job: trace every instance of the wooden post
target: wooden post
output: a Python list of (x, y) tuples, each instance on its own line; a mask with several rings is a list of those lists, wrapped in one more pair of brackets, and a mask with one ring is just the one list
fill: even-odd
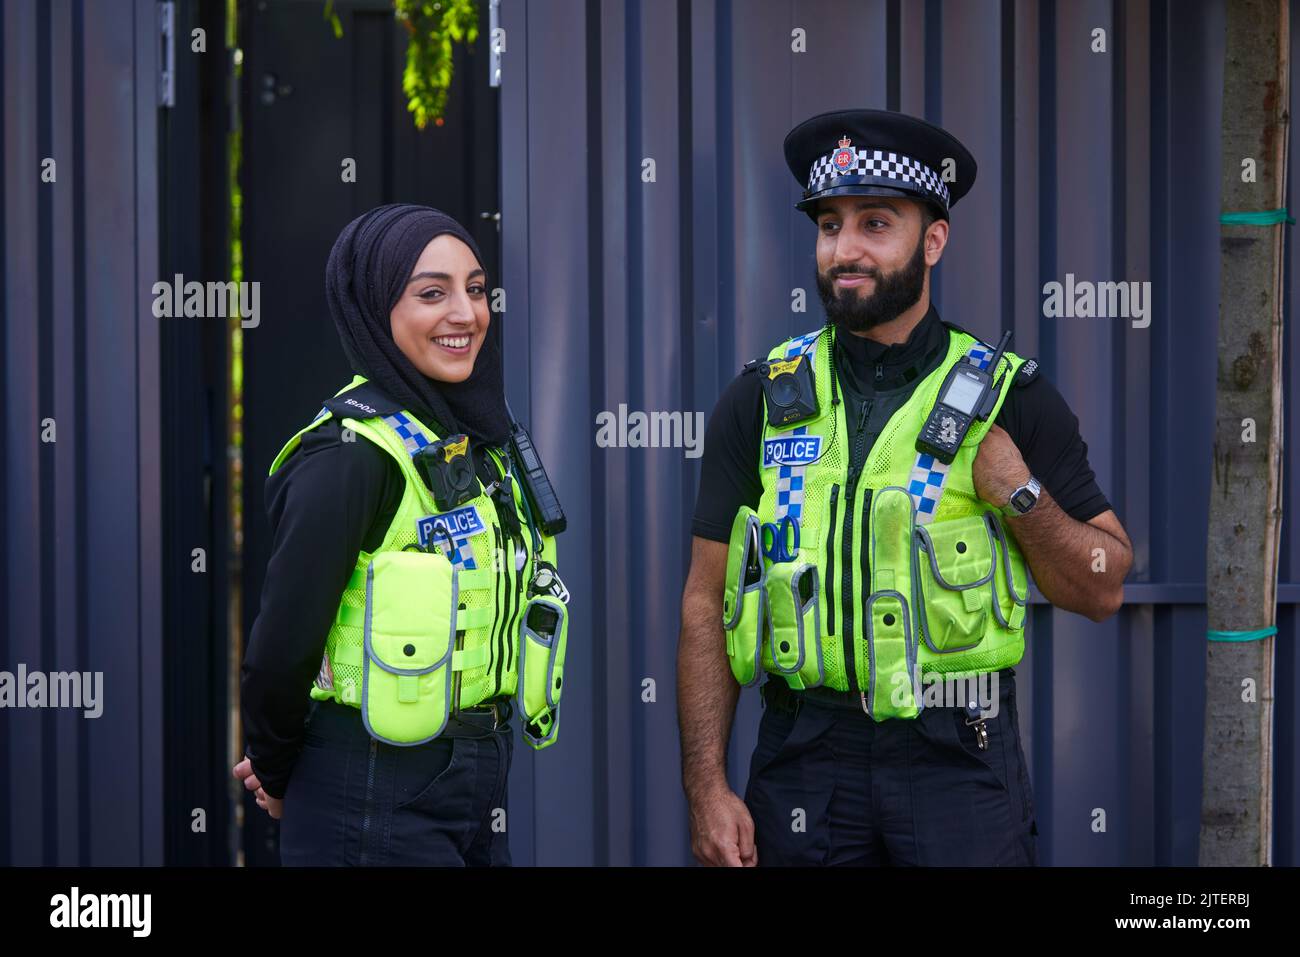
[[(1207, 626), (1213, 632), (1251, 632), (1274, 625), (1281, 507), (1282, 443), (1281, 320), (1285, 224), (1271, 225), (1221, 225), (1221, 285), (1215, 434), (1207, 552)], [(1200, 853), (1200, 865), (1270, 865), (1272, 838), (1272, 751), (1274, 639), (1208, 641)], [(1229, 0), (1227, 20), (1222, 119), (1222, 212), (1275, 211), (1285, 205), (1289, 125), (1289, 24), (1287, 0)]]

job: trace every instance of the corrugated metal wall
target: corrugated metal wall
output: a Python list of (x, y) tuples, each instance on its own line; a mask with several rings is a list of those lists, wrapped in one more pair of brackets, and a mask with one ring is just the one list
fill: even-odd
[[(3, 602), (0, 669), (103, 672), (102, 716), (89, 720), (78, 710), (5, 710), (0, 719), (0, 863), (160, 864), (163, 858), (163, 791), (162, 568), (159, 322), (150, 314), (151, 285), (158, 278), (157, 9), (153, 0), (124, 0), (118, 3), (19, 2), (3, 6), (3, 126), (4, 182), (1, 197), (4, 333), (0, 349), (4, 401), (0, 485), (4, 546), (0, 561)], [(55, 158), (55, 182), (42, 182), (42, 159)], [(46, 418), (55, 420), (54, 442), (41, 441)]]
[[(1203, 575), (1217, 312), (1219, 132), (1223, 33), (1222, 3), (850, 2), (846, 0), (699, 0), (679, 3), (503, 0), (502, 178), (506, 340), (513, 406), (529, 420), (571, 517), (562, 545), (575, 610), (562, 742), (541, 756), (518, 748), (510, 826), (517, 863), (678, 864), (690, 861), (677, 749), (673, 667), (699, 462), (673, 449), (597, 449), (594, 416), (619, 408), (708, 412), (739, 364), (820, 317), (790, 314), (790, 289), (812, 289), (812, 227), (792, 207), (798, 191), (781, 162), (780, 140), (796, 121), (827, 108), (891, 105), (947, 125), (977, 153), (982, 178), (961, 205), (935, 291), (942, 314), (987, 335), (1013, 326), (1017, 351), (1038, 355), (1079, 416), (1098, 476), (1138, 547), (1126, 609), (1103, 626), (1040, 606), (1022, 671), (1023, 721), (1047, 863), (1195, 863), (1198, 826), (1204, 645)], [(5, 180), (0, 199), (4, 319), (0, 577), (5, 589), (0, 668), (104, 671), (105, 714), (92, 722), (71, 711), (5, 711), (0, 729), (0, 862), (160, 863), (163, 851), (163, 640), (159, 325), (149, 313), (149, 289), (159, 270), (155, 3), (6, 2), (0, 24)], [(1296, 780), (1300, 757), (1294, 612), (1299, 541), (1284, 521), (1277, 679), (1276, 864), (1300, 861)], [(1087, 279), (1151, 279), (1156, 311), (1145, 331), (1119, 321), (1042, 319), (1039, 289), (1068, 272)], [(742, 785), (759, 713), (753, 692), (743, 697), (732, 745), (732, 782)], [(1287, 334), (1288, 423), (1300, 417)], [(40, 183), (40, 159), (59, 158), (57, 185)], [(807, 30), (808, 53), (791, 53), (790, 30)], [(1107, 29), (1108, 53), (1089, 51), (1093, 28)], [(39, 441), (43, 418), (57, 420), (57, 442)], [(1107, 832), (1090, 830), (1092, 808), (1107, 809)], [(642, 159), (656, 160), (656, 182), (641, 182)], [(1297, 507), (1292, 469), (1283, 508)]]
[[(571, 520), (560, 547), (575, 600), (562, 742), (541, 756), (518, 752), (511, 829), (518, 863), (679, 864), (691, 860), (678, 760), (673, 670), (699, 462), (674, 449), (598, 449), (595, 415), (616, 409), (708, 411), (739, 366), (785, 336), (817, 326), (812, 225), (792, 207), (799, 191), (782, 162), (781, 139), (797, 121), (827, 109), (891, 106), (945, 125), (975, 152), (980, 178), (959, 209), (933, 292), (942, 315), (989, 337), (1013, 327), (1017, 352), (1038, 356), (1078, 416), (1098, 478), (1133, 539), (1137, 555), (1122, 613), (1102, 625), (1038, 605), (1020, 675), (1022, 730), (1029, 753), (1046, 864), (1195, 864), (1198, 837), (1205, 643), (1204, 563), (1218, 300), (1218, 190), (1224, 16), (1221, 3), (818, 0), (699, 0), (689, 3), (504, 0), (503, 249), (508, 305), (505, 321), (513, 405), (527, 414)], [(1300, 860), (1295, 772), (1300, 762), (1300, 720), (1292, 694), (1300, 675), (1293, 642), (1296, 584), (1280, 588), (1276, 786), (1277, 864)], [(1041, 286), (1068, 274), (1091, 280), (1151, 280), (1155, 307), (1147, 329), (1119, 319), (1044, 319)], [(743, 787), (760, 708), (748, 691), (738, 711), (731, 753), (733, 786)], [(1281, 581), (1291, 582), (1300, 545), (1285, 521)], [(807, 315), (791, 315), (791, 289), (805, 287), (814, 303)], [(1290, 422), (1300, 411), (1287, 336)], [(791, 52), (791, 30), (806, 30), (807, 53)], [(1093, 29), (1105, 29), (1106, 53), (1091, 52)], [(1106, 832), (1093, 832), (1093, 809), (1106, 809)], [(656, 181), (642, 182), (643, 159), (655, 159)], [(1284, 507), (1295, 507), (1293, 469)]]

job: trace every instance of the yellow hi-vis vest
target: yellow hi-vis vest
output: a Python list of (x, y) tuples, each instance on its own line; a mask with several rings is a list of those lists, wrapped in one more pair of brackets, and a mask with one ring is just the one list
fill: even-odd
[[(968, 334), (949, 328), (949, 348), (938, 367), (917, 384), (905, 404), (891, 416), (858, 471), (851, 469), (850, 428), (838, 390), (833, 358), (834, 329), (828, 327), (785, 342), (771, 351), (769, 361), (807, 355), (816, 374), (817, 415), (775, 429), (765, 419), (761, 471), (764, 488), (757, 512), (744, 506), (734, 519), (722, 613), (729, 661), (739, 684), (752, 685), (766, 671), (783, 677), (794, 690), (822, 686), (862, 695), (863, 707), (877, 720), (916, 717), (922, 706), (921, 681), (926, 672), (962, 677), (1013, 666), (1023, 656), (1028, 577), (1021, 549), (1003, 526), (999, 509), (977, 498), (971, 469), (980, 442), (996, 416), (1024, 359), (1007, 351), (992, 376), (1002, 384), (989, 419), (975, 422), (948, 467), (915, 449), (915, 443), (949, 370), (964, 358), (987, 365), (994, 350)], [(777, 525), (788, 516), (799, 523), (799, 548), (793, 562), (774, 562), (761, 553), (765, 524)]]
[[(333, 415), (356, 435), (376, 444), (396, 461), (406, 482), (401, 502), (380, 546), (372, 553), (360, 552), (326, 641), (322, 668), (310, 695), (360, 708), (367, 730), (378, 740), (401, 745), (421, 744), (441, 734), (451, 713), (502, 696), (517, 695), (524, 738), (537, 750), (556, 742), (567, 633), (567, 605), (550, 594), (530, 594), (529, 584), (539, 563), (556, 564), (555, 542), (532, 524), (519, 481), (509, 480), (518, 526), (514, 535), (498, 516), (496, 505), (477, 477), (478, 496), (442, 513), (411, 458), (439, 436), (358, 376), (325, 405), (315, 420), (291, 438), (270, 467), (273, 474), (297, 446), (303, 434)], [(507, 474), (507, 455), (500, 449), (487, 450), (501, 478)]]

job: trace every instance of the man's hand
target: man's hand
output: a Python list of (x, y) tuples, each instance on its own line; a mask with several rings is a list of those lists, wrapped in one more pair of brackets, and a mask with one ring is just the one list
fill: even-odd
[[(1053, 605), (1099, 622), (1117, 612), (1123, 601), (1123, 581), (1132, 563), (1132, 545), (1114, 512), (1109, 510), (1083, 523), (1063, 512), (1044, 486), (1034, 507), (1024, 515), (1003, 516), (1003, 521), (1021, 547), (1040, 591)], [(980, 444), (971, 472), (978, 498), (1000, 509), (1007, 504), (1013, 491), (1026, 483), (1031, 473), (1009, 434), (998, 425), (992, 425)]]
[(683, 596), (682, 625), (677, 661), (677, 697), (683, 771), (683, 785), (690, 809), (692, 850), (703, 864), (739, 866), (756, 863), (753, 822), (741, 799), (728, 787), (726, 775), (726, 750), (740, 688), (733, 677), (726, 656), (726, 639), (722, 626), (722, 604), (728, 545), (697, 537), (693, 539), (692, 561)]
[(697, 860), (705, 866), (757, 866), (757, 858), (752, 817), (742, 800), (724, 783), (689, 799), (692, 851)]
[(280, 819), (283, 806), (283, 800), (266, 794), (252, 768), (251, 759), (246, 757), (232, 769), (234, 777), (242, 782), (246, 790), (256, 792), (256, 804), (264, 810), (274, 819)]
[(994, 423), (980, 442), (972, 469), (972, 474), (975, 490), (980, 499), (1000, 509), (1008, 503), (1013, 492), (1029, 480), (1031, 473), (1018, 448), (1007, 432)]

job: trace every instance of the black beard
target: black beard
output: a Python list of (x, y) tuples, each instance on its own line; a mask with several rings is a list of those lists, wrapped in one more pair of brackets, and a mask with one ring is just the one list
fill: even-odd
[(875, 279), (875, 291), (865, 300), (857, 290), (849, 289), (837, 294), (833, 282), (840, 275), (863, 273), (860, 269), (851, 266), (833, 267), (824, 274), (817, 273), (817, 289), (828, 318), (842, 332), (864, 332), (878, 325), (895, 319), (918, 301), (924, 288), (925, 277), (924, 242), (922, 237), (908, 263), (895, 272), (882, 276), (877, 268), (864, 272)]

